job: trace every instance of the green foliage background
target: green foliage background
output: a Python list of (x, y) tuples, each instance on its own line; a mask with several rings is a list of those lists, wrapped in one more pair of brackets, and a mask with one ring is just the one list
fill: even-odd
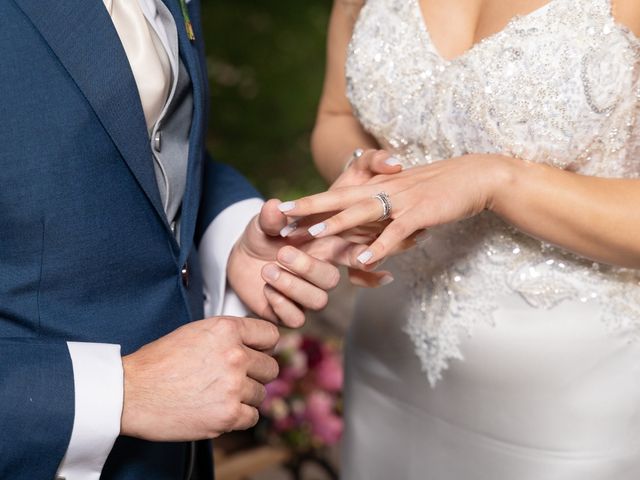
[(291, 198), (325, 188), (324, 183), (315, 171), (309, 151), (309, 136), (314, 120), (324, 74), (326, 30), (331, 4), (331, 0), (230, 0), (209, 0), (202, 3), (208, 67), (212, 94), (208, 146), (215, 158), (238, 168), (268, 197)]

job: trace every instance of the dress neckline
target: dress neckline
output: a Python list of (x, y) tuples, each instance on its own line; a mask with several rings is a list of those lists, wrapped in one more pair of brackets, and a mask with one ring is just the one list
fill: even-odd
[[(472, 55), (486, 44), (496, 40), (502, 36), (511, 28), (520, 22), (545, 15), (559, 3), (567, 0), (552, 0), (528, 13), (515, 15), (507, 22), (503, 28), (479, 40), (461, 54), (449, 59), (442, 55), (432, 38), (419, 0), (412, 0), (419, 26), (428, 43), (431, 50), (440, 61), (447, 65), (462, 61)], [(607, 13), (613, 27), (624, 34), (633, 45), (640, 47), (640, 37), (628, 27), (618, 21), (614, 16), (612, 9), (611, 0), (602, 0), (607, 2)]]
[(477, 41), (466, 50), (452, 58), (448, 58), (441, 54), (440, 50), (434, 42), (427, 23), (419, 0), (412, 0), (417, 11), (417, 18), (432, 50), (440, 60), (447, 64), (458, 62), (471, 55), (484, 44), (500, 36), (511, 27), (521, 21), (544, 15), (551, 9), (553, 5), (562, 0), (552, 0), (541, 6), (526, 14), (516, 14), (507, 22), (503, 28)]

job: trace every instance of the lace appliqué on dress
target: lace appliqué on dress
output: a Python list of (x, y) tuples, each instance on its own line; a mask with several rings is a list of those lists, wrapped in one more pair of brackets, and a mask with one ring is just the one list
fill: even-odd
[[(458, 224), (435, 229), (430, 240), (420, 247), (404, 255), (400, 260), (412, 297), (410, 314), (405, 330), (410, 336), (430, 384), (434, 387), (451, 359), (464, 359), (459, 345), (464, 336), (470, 336), (477, 322), (493, 325), (493, 313), (498, 308), (500, 297), (515, 292), (534, 308), (549, 309), (566, 300), (597, 303), (601, 306), (603, 322), (613, 331), (624, 332), (629, 341), (640, 341), (640, 272), (592, 262), (526, 236), (488, 212), (475, 218)], [(445, 259), (434, 256), (432, 252), (447, 252)]]
[[(472, 153), (500, 153), (589, 175), (632, 178), (640, 177), (640, 127), (638, 120), (640, 97), (640, 41), (631, 32), (614, 21), (609, 0), (555, 0), (532, 14), (515, 18), (502, 31), (487, 38), (451, 62), (441, 58), (431, 41), (417, 0), (368, 0), (361, 12), (351, 42), (347, 65), (347, 94), (360, 121), (381, 143), (409, 167)], [(478, 321), (490, 323), (500, 297), (516, 292), (535, 308), (548, 309), (567, 299), (602, 304), (604, 322), (613, 329), (629, 331), (629, 338), (640, 338), (640, 275), (634, 271), (594, 263), (528, 237), (488, 213), (464, 222), (434, 229), (430, 242), (402, 257), (413, 298), (412, 313), (406, 327), (431, 385), (435, 384), (453, 358), (461, 359), (460, 341)]]

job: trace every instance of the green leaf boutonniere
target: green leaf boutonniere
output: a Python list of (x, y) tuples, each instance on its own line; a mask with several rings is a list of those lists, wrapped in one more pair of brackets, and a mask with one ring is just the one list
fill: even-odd
[(180, 5), (185, 24), (186, 32), (188, 37), (190, 41), (195, 41), (195, 36), (193, 28), (186, 3), (186, 0), (179, 0)]

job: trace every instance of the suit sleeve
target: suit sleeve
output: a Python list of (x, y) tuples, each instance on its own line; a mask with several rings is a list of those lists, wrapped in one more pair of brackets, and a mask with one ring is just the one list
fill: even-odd
[(203, 188), (196, 231), (196, 245), (199, 245), (208, 227), (218, 215), (232, 205), (248, 199), (261, 199), (262, 197), (249, 180), (232, 167), (215, 161), (206, 154), (204, 171)]
[(205, 303), (205, 316), (228, 315), (243, 316), (249, 313), (242, 302), (228, 285), (226, 279), (226, 269), (229, 256), (234, 245), (252, 218), (260, 212), (263, 202), (259, 194), (246, 178), (231, 167), (208, 160), (208, 167), (205, 171), (205, 183), (196, 238), (202, 268)]
[(74, 421), (74, 377), (72, 363), (66, 342), (35, 339), (0, 339), (0, 478), (9, 478), (17, 480), (30, 480), (38, 478), (53, 478), (67, 449)]

